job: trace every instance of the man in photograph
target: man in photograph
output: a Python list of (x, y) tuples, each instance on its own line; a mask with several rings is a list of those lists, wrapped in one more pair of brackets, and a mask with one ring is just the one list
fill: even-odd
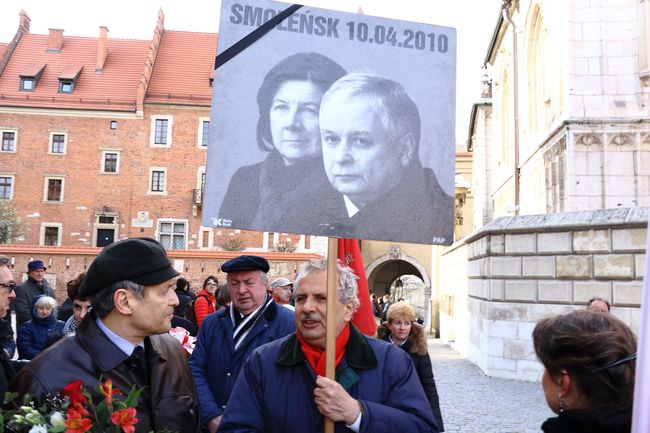
[[(265, 345), (254, 351), (245, 364), (229, 400), (219, 432), (322, 433), (325, 416), (336, 423), (335, 431), (376, 432), (439, 432), (413, 364), (408, 354), (395, 345), (364, 336), (350, 321), (359, 304), (356, 277), (350, 268), (337, 265), (338, 277), (337, 298), (334, 311), (327, 311), (327, 261), (316, 260), (302, 264), (295, 282), (295, 314), (296, 332), (284, 338)], [(334, 313), (336, 344), (336, 381), (325, 378), (326, 316)]]
[(453, 230), (453, 198), (442, 190), (432, 169), (422, 166), (419, 156), (421, 122), (417, 106), (399, 82), (371, 74), (354, 73), (337, 80), (323, 96), (319, 115), (323, 161), (327, 185), (317, 173), (298, 188), (293, 205), (311, 197), (319, 200), (310, 207), (290, 205), (292, 214), (284, 217), (285, 225), (293, 224), (294, 231), (330, 236), (391, 240), (418, 243), (450, 244)]

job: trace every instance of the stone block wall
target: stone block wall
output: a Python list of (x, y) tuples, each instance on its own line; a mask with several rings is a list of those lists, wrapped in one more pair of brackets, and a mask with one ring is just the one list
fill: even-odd
[[(467, 249), (467, 335), (456, 334), (456, 343), (468, 357), (490, 375), (498, 377), (529, 380), (538, 380), (543, 369), (536, 359), (532, 345), (531, 332), (536, 322), (547, 316), (585, 307), (585, 302), (593, 296), (604, 298), (612, 305), (612, 312), (638, 332), (642, 293), (647, 231), (647, 208), (630, 208), (569, 213), (499, 218), (451, 248), (443, 257), (443, 269), (445, 260), (456, 263), (458, 250)], [(442, 329), (440, 335), (450, 335), (449, 331)]]

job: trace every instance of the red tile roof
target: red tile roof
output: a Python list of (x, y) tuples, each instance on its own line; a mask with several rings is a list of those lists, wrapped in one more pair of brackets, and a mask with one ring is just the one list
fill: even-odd
[[(0, 105), (55, 108), (87, 109), (132, 111), (136, 109), (137, 88), (143, 69), (149, 42), (140, 40), (108, 39), (108, 57), (102, 73), (95, 72), (98, 42), (97, 38), (65, 36), (61, 52), (46, 52), (48, 35), (25, 34), (20, 41), (0, 78)], [(19, 92), (20, 79), (19, 75), (31, 64), (47, 64), (34, 92)], [(72, 94), (58, 94), (59, 83), (58, 79), (67, 68), (84, 66)]]
[(24, 77), (34, 77), (40, 73), (46, 67), (46, 63), (40, 63), (36, 64), (30, 64), (25, 67), (19, 74), (19, 76)]
[(162, 37), (152, 76), (144, 103), (165, 103), (210, 106), (212, 89), (210, 85), (210, 74), (214, 67), (214, 61), (216, 54), (217, 34), (174, 31), (165, 30)]
[(8, 46), (8, 44), (6, 43), (0, 43), (0, 60), (1, 60), (5, 53)]
[(81, 72), (83, 68), (83, 65), (70, 65), (65, 68), (61, 73), (58, 78), (60, 79), (67, 80), (73, 80), (77, 78), (77, 77)]

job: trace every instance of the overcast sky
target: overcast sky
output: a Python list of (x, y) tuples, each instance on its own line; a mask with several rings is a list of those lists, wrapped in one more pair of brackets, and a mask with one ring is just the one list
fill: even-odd
[[(21, 9), (25, 10), (31, 18), (30, 33), (47, 34), (49, 28), (61, 28), (68, 35), (97, 37), (99, 25), (109, 27), (109, 38), (150, 39), (155, 26), (158, 8), (162, 8), (165, 14), (165, 28), (169, 30), (180, 30), (200, 32), (218, 32), (220, 0), (111, 0), (105, 1), (89, 0), (85, 1), (71, 0), (0, 0), (0, 42), (7, 43), (12, 39), (18, 26), (18, 14)], [(302, 4), (355, 13), (360, 6), (365, 14), (452, 27), (457, 29), (458, 44), (457, 95), (457, 110), (456, 131), (457, 143), (463, 144), (467, 137), (468, 122), (472, 104), (480, 97), (480, 69), (500, 11), (500, 0), (305, 0)]]

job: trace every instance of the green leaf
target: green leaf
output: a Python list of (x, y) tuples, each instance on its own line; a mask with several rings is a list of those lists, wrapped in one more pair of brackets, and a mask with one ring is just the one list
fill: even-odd
[(4, 397), (4, 403), (5, 405), (14, 401), (19, 395), (18, 393), (6, 391)]
[(4, 417), (2, 413), (0, 413), (0, 433), (4, 433), (4, 425), (5, 425), (4, 421)]
[(139, 388), (135, 385), (134, 385), (124, 401), (124, 402), (128, 407), (135, 406), (140, 395), (143, 391), (144, 387)]

